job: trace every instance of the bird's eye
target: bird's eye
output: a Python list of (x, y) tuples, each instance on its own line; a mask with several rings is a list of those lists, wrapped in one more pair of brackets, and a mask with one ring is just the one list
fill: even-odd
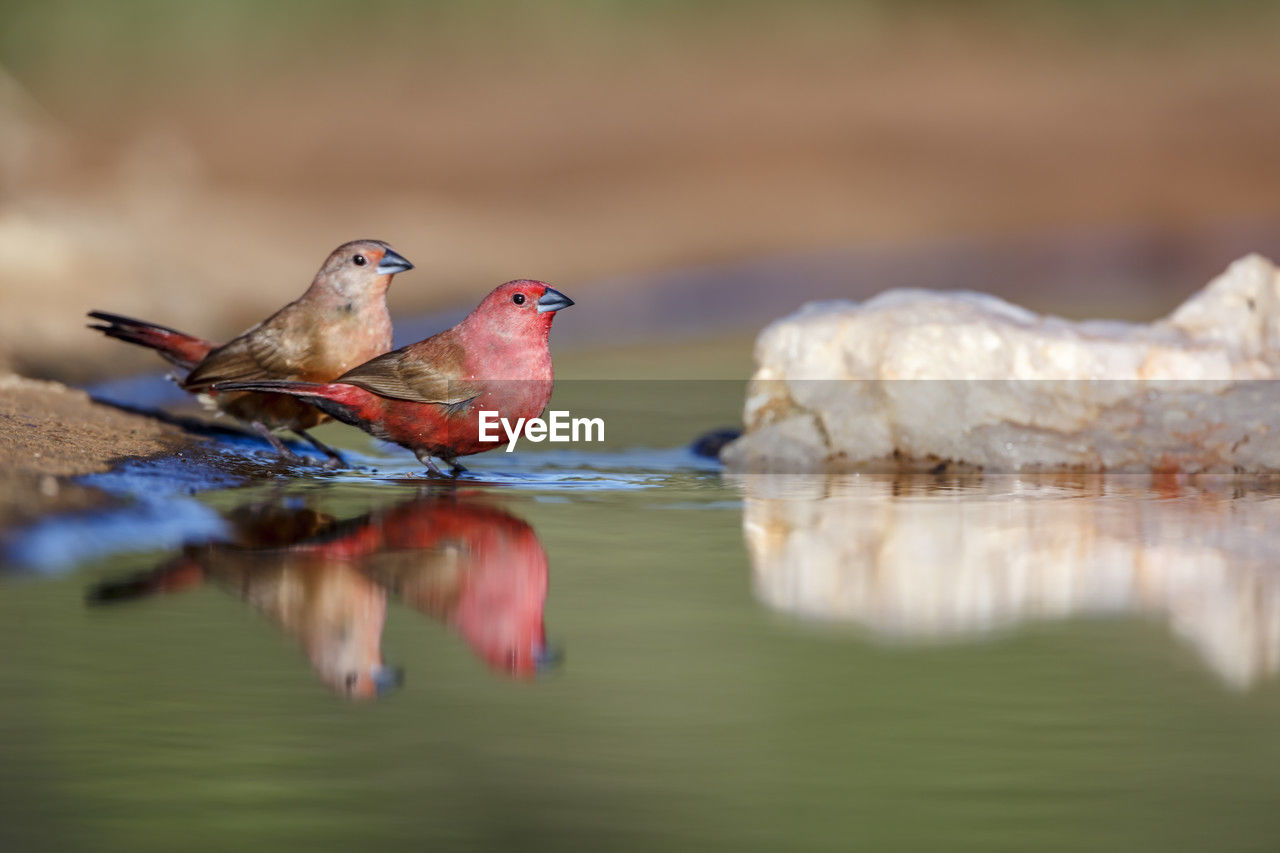
[(358, 254), (353, 257), (353, 262), (358, 266), (364, 266), (367, 262), (366, 258), (362, 255)]
[(522, 294), (518, 293), (512, 297), (512, 301), (517, 305), (522, 305), (526, 302), (526, 297)]

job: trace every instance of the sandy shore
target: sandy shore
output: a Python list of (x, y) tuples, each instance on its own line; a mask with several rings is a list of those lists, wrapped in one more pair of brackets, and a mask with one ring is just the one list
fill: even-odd
[(107, 471), (116, 461), (128, 457), (142, 457), (174, 452), (200, 441), (199, 437), (159, 420), (94, 402), (86, 393), (57, 383), (32, 380), (10, 374), (0, 375), (0, 529), (31, 520), (47, 512), (71, 510), (100, 505), (107, 501), (105, 494), (72, 482), (70, 477)]

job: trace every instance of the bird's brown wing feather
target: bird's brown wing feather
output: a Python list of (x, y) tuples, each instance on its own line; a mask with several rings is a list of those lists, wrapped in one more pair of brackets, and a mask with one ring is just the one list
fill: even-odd
[(475, 379), (464, 379), (460, 366), (462, 357), (460, 348), (447, 342), (431, 339), (421, 344), (385, 354), (356, 367), (334, 381), (357, 386), (381, 396), (421, 403), (432, 403), (453, 407), (464, 404), (478, 395), (483, 390)]
[(245, 381), (268, 379), (303, 378), (302, 367), (305, 363), (305, 354), (294, 352), (281, 346), (271, 338), (252, 336), (239, 338), (212, 352), (184, 379), (183, 386), (189, 388), (203, 388), (218, 382)]
[(184, 380), (183, 386), (189, 389), (205, 388), (217, 382), (250, 381), (261, 379), (295, 379), (314, 380), (307, 369), (316, 340), (313, 335), (295, 333), (300, 319), (295, 304), (291, 303), (273, 316), (210, 353)]

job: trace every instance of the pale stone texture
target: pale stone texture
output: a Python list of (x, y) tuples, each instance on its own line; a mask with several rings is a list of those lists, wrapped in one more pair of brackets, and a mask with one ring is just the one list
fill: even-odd
[(1002, 470), (1077, 468), (1120, 470), (1251, 471), (1280, 470), (1280, 435), (1272, 428), (1280, 414), (1280, 365), (1280, 274), (1272, 263), (1256, 254), (1240, 260), (1166, 318), (1147, 325), (1105, 321), (1077, 323), (1037, 315), (985, 294), (889, 291), (861, 304), (837, 302), (813, 303), (764, 329), (756, 343), (756, 370), (747, 394), (744, 437), (726, 447), (721, 457), (731, 469), (792, 471), (841, 470), (892, 460), (932, 464), (945, 461)]
[(769, 607), (800, 617), (855, 625), (879, 639), (911, 643), (972, 641), (1038, 621), (1145, 616), (1163, 620), (1225, 683), (1243, 688), (1280, 671), (1280, 539), (1280, 500), (1267, 493), (1239, 495), (1237, 479), (1208, 478), (1208, 483), (1189, 487), (1176, 476), (1074, 475), (1078, 480), (1002, 477), (945, 483), (920, 475), (901, 477), (845, 475), (743, 475), (738, 479), (745, 492), (744, 534), (752, 564), (755, 595)]

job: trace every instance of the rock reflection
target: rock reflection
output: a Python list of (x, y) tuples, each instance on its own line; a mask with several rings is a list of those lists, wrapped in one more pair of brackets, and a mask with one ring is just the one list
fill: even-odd
[(169, 593), (211, 581), (247, 603), (301, 642), (318, 677), (333, 691), (354, 698), (372, 698), (401, 683), (400, 672), (385, 665), (380, 650), (389, 593), (400, 596), (407, 605), (452, 627), (491, 667), (514, 677), (530, 676), (555, 661), (546, 644), (543, 617), (548, 578), (547, 556), (534, 530), (526, 522), (497, 507), (450, 494), (423, 495), (345, 522), (308, 508), (292, 508), (278, 503), (240, 507), (227, 515), (231, 539), (185, 547), (181, 554), (145, 573), (96, 585), (88, 594), (90, 603), (107, 603)]
[(1275, 493), (1242, 492), (1227, 479), (1197, 483), (1132, 477), (1000, 478), (947, 483), (931, 477), (836, 476), (809, 478), (759, 475), (739, 478), (745, 495), (744, 533), (752, 561), (755, 593), (768, 606), (794, 615), (855, 623), (879, 637), (910, 641), (958, 641), (1034, 620), (1146, 613), (1163, 617), (1225, 682), (1243, 688), (1280, 669), (1280, 501)]

